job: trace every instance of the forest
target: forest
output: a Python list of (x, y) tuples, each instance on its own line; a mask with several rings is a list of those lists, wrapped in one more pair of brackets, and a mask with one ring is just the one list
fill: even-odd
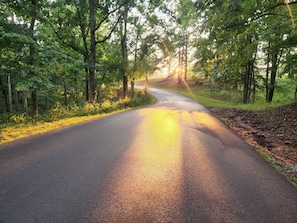
[(283, 0), (249, 0), (103, 0), (1, 0), (0, 6), (0, 121), (4, 123), (12, 119), (17, 122), (27, 118), (37, 119), (41, 115), (55, 116), (57, 111), (76, 114), (89, 111), (96, 112), (110, 111), (141, 99), (147, 92), (134, 91), (135, 81), (139, 79), (147, 79), (154, 74), (163, 74), (169, 77), (178, 76), (178, 82), (202, 79), (212, 91), (235, 91), (240, 93), (242, 103), (254, 103), (262, 94), (266, 103), (271, 103), (279, 92), (285, 93), (287, 101), (292, 102), (296, 99), (297, 89), (297, 34), (296, 29), (297, 1)]

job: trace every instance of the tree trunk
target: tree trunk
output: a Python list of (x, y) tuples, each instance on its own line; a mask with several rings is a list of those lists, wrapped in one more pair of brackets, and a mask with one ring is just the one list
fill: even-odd
[(181, 46), (179, 46), (178, 59), (178, 84), (181, 84), (181, 78), (182, 66), (181, 55), (182, 57), (181, 52)]
[(123, 75), (123, 96), (124, 98), (128, 96), (128, 77), (125, 75)]
[(22, 92), (23, 96), (23, 102), (24, 104), (23, 105), (26, 118), (27, 116), (28, 118), (28, 113), (29, 115), (28, 110), (28, 101), (27, 92), (25, 91)]
[(245, 72), (244, 77), (244, 90), (243, 99), (243, 103), (248, 103), (250, 102), (250, 98), (251, 88), (253, 67), (253, 63), (252, 61), (248, 61), (247, 63)]
[(270, 78), (270, 82), (268, 90), (267, 101), (268, 103), (272, 102), (274, 94), (276, 79), (278, 64), (278, 54), (276, 53), (275, 52), (272, 56), (272, 61), (271, 59), (272, 64)]
[[(254, 64), (256, 56), (256, 53), (254, 53), (250, 56), (252, 57), (247, 61), (245, 69), (244, 78), (243, 77), (244, 83), (243, 101), (243, 103), (245, 103), (246, 104), (250, 102), (251, 98), (251, 94), (252, 88), (254, 81)], [(247, 40), (247, 44), (251, 44), (252, 42), (252, 37), (249, 37)]]
[(90, 102), (90, 91), (89, 76), (89, 70), (88, 66), (89, 60), (88, 60), (86, 55), (84, 59), (85, 65), (85, 88), (86, 98), (86, 102)]
[[(36, 19), (37, 11), (36, 13), (36, 8), (38, 4), (38, 0), (33, 0), (31, 1), (33, 9), (32, 12), (32, 16), (30, 24), (31, 38), (34, 39), (34, 31)], [(32, 100), (32, 108), (35, 116), (38, 117), (38, 109), (37, 94), (37, 90), (36, 88), (31, 92)], [(30, 65), (34, 66), (34, 61), (35, 51), (36, 51), (34, 43), (31, 43), (29, 49), (30, 47)], [(33, 75), (35, 75), (34, 73)]]
[(184, 65), (185, 63), (184, 72), (184, 81), (187, 82), (187, 77), (188, 61), (188, 33), (186, 32), (185, 36), (185, 40), (184, 49), (185, 47), (184, 52)]
[(134, 77), (131, 81), (131, 98), (134, 98), (135, 91), (134, 90), (135, 83), (135, 79)]
[(254, 69), (253, 68), (252, 75), (252, 87), (253, 85), (252, 92), (252, 103), (256, 102), (255, 101), (256, 91), (256, 81)]
[(9, 104), (7, 98), (7, 94), (5, 89), (7, 88), (5, 87), (4, 87), (2, 82), (0, 77), (0, 84), (2, 91), (2, 93), (4, 98), (5, 106), (3, 112), (7, 112), (9, 109)]
[(95, 100), (96, 90), (96, 84), (95, 80), (96, 70), (96, 36), (95, 38), (96, 24), (95, 12), (96, 10), (95, 1), (93, 0), (89, 0), (89, 9), (90, 33), (90, 45), (91, 43), (90, 50), (90, 60), (89, 75), (90, 89), (90, 93), (89, 98), (90, 96), (90, 102), (92, 102)]
[(270, 56), (270, 51), (271, 43), (272, 42), (268, 41), (268, 47), (267, 60), (266, 75), (265, 81), (266, 93), (266, 102), (270, 101), (268, 100), (269, 88), (268, 79), (269, 81), (269, 72)]
[(64, 102), (65, 106), (68, 106), (68, 98), (67, 94), (68, 96), (67, 87), (66, 80), (65, 78), (63, 82), (64, 92)]
[(15, 109), (19, 112), (20, 97), (19, 96), (20, 93), (17, 91), (15, 91), (14, 94), (14, 101)]
[(37, 90), (35, 89), (31, 92), (32, 104), (32, 108), (34, 112), (35, 118), (38, 119), (38, 103)]
[(249, 75), (247, 65), (246, 70), (244, 74), (244, 84), (243, 99), (243, 103), (248, 103), (249, 99), (248, 97), (249, 93)]
[[(85, 25), (82, 21), (79, 24), (79, 25), (81, 32), (83, 44), (84, 53), (83, 54), (85, 66), (85, 96), (86, 102), (90, 102), (90, 88), (89, 75), (90, 77), (89, 71), (90, 59), (90, 55), (87, 40), (88, 36), (86, 32)], [(77, 9), (77, 14), (80, 19), (81, 19), (81, 15), (79, 11), (79, 9)]]
[(78, 94), (77, 79), (77, 72), (75, 69), (74, 76), (75, 76), (74, 80), (75, 86), (75, 90), (74, 97), (75, 105), (78, 106)]
[(256, 89), (256, 79), (254, 66), (257, 56), (257, 50), (254, 54), (252, 62), (252, 72), (251, 70), (252, 74), (251, 84), (252, 88), (252, 103), (256, 102), (255, 101)]
[(128, 96), (128, 84), (127, 69), (128, 63), (127, 65), (128, 60), (127, 39), (127, 9), (128, 11), (127, 7), (124, 8), (125, 12), (123, 18), (123, 24), (121, 24), (121, 47), (123, 63), (122, 69), (123, 83), (123, 96), (124, 98)]
[[(24, 89), (22, 92), (23, 104), (24, 112), (26, 117), (28, 117), (29, 113), (28, 112), (28, 100), (27, 93)], [(24, 78), (25, 78), (26, 75), (25, 74), (24, 70), (21, 70), (21, 77)]]
[(12, 97), (11, 82), (11, 77), (9, 73), (8, 76), (8, 95), (9, 101), (8, 99), (9, 103), (9, 112), (12, 113)]

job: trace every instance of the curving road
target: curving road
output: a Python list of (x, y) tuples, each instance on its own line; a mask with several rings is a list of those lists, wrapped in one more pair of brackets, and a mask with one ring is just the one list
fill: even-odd
[(188, 98), (161, 90), (151, 89), (158, 101), (155, 105), (141, 109), (124, 112), (62, 129), (0, 146), (0, 223), (37, 222), (117, 222), (172, 222), (176, 223), (183, 222), (292, 222), (297, 223), (297, 190), (286, 181), (258, 156), (250, 146), (245, 143), (202, 106)]

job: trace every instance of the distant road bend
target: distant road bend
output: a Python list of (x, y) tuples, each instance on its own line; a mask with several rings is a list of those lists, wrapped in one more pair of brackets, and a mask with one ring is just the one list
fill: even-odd
[(182, 96), (162, 90), (150, 89), (159, 101), (155, 105), (117, 114), (65, 128), (45, 134), (6, 144), (0, 146), (0, 223), (61, 222), (65, 223), (82, 222), (124, 222), (171, 222), (175, 223), (190, 222), (241, 222), (297, 223), (297, 190), (277, 173), (244, 142), (200, 104)]

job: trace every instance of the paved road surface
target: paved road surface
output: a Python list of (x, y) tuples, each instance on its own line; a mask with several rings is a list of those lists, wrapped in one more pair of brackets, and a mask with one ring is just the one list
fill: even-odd
[(118, 222), (235, 222), (297, 222), (297, 189), (290, 185), (256, 154), (253, 149), (234, 134), (221, 122), (212, 116), (205, 108), (191, 100), (175, 94), (159, 90), (154, 89), (150, 91), (160, 100), (153, 106), (121, 113), (38, 136), (0, 146), (0, 223), (37, 222)]

